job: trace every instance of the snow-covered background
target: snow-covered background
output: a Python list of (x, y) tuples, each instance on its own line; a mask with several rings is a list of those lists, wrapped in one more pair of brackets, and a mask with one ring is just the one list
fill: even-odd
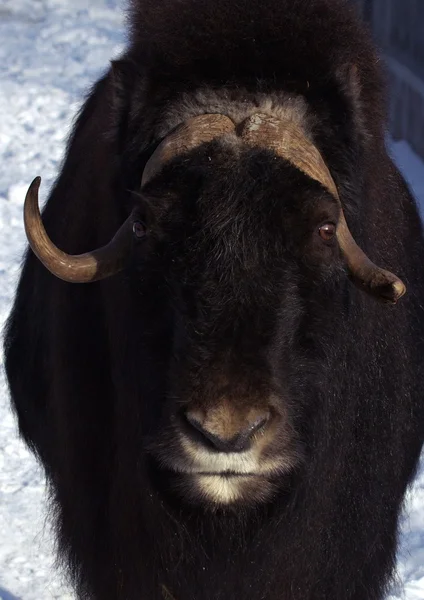
[[(22, 204), (28, 184), (38, 173), (44, 177), (40, 195), (43, 201), (57, 173), (73, 119), (89, 87), (106, 68), (109, 60), (119, 55), (125, 42), (124, 25), (124, 0), (0, 0), (0, 325), (1, 329), (10, 309), (25, 241), (22, 219)], [(0, 600), (73, 600), (74, 596), (58, 570), (54, 569), (54, 553), (51, 534), (45, 511), (45, 486), (42, 471), (17, 436), (16, 423), (10, 410), (0, 354)], [(423, 468), (410, 495), (404, 520), (401, 552), (399, 558), (399, 588), (391, 599), (424, 600), (424, 472)], [(393, 145), (393, 153), (420, 201), (424, 212), (424, 165), (403, 141)]]

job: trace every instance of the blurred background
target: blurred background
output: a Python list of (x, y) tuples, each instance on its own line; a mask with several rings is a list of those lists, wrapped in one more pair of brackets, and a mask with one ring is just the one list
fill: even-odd
[[(124, 0), (0, 0), (0, 326), (1, 330), (10, 309), (25, 243), (22, 219), (23, 201), (28, 185), (36, 175), (42, 175), (41, 200), (45, 199), (49, 189), (60, 168), (67, 138), (78, 110), (89, 88), (108, 66), (109, 60), (118, 57), (125, 44)], [(70, 600), (75, 599), (59, 569), (54, 567), (54, 551), (49, 523), (46, 517), (46, 489), (42, 471), (17, 435), (15, 420), (10, 410), (3, 370), (3, 357), (0, 349), (0, 600)], [(356, 3), (381, 49), (381, 55), (387, 66), (391, 89), (389, 149), (412, 188), (423, 210), (424, 203), (424, 0), (350, 0)], [(393, 590), (391, 600), (424, 600), (424, 474), (422, 468), (408, 499), (403, 521), (397, 585)]]
[(394, 138), (406, 140), (417, 153), (424, 158), (424, 0), (353, 0), (357, 2), (364, 18), (373, 32), (376, 41), (380, 47), (387, 65), (390, 84), (391, 100), (390, 120), (391, 132)]

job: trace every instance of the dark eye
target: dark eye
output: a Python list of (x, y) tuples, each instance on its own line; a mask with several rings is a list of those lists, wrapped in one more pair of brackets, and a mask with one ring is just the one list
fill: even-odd
[(318, 231), (321, 238), (325, 241), (329, 241), (333, 239), (336, 234), (336, 226), (332, 223), (326, 223), (320, 227)]
[(145, 237), (146, 233), (146, 226), (143, 222), (139, 221), (135, 221), (133, 224), (133, 230), (134, 236), (138, 239)]

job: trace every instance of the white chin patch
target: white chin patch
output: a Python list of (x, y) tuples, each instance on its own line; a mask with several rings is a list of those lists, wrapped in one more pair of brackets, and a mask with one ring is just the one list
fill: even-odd
[(243, 494), (243, 487), (248, 483), (250, 478), (247, 476), (241, 476), (231, 477), (223, 475), (202, 475), (202, 474), (195, 477), (199, 490), (202, 496), (209, 501), (222, 504), (230, 504), (240, 499)]

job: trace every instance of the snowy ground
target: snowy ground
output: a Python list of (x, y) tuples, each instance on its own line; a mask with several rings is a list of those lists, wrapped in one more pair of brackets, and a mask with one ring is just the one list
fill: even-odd
[[(0, 328), (9, 311), (25, 239), (22, 222), (22, 203), (29, 182), (38, 174), (43, 175), (42, 195), (43, 199), (59, 168), (66, 137), (83, 94), (105, 68), (109, 59), (118, 55), (124, 43), (122, 0), (0, 0)], [(0, 366), (0, 600), (72, 600), (74, 596), (53, 566), (54, 556), (49, 528), (44, 512), (45, 490), (42, 472), (17, 436), (15, 422), (9, 408), (3, 372)], [(405, 517), (399, 565), (400, 587), (393, 599), (424, 600), (424, 473), (423, 469), (411, 494)], [(393, 145), (393, 153), (421, 201), (424, 217), (424, 165), (403, 142)]]

